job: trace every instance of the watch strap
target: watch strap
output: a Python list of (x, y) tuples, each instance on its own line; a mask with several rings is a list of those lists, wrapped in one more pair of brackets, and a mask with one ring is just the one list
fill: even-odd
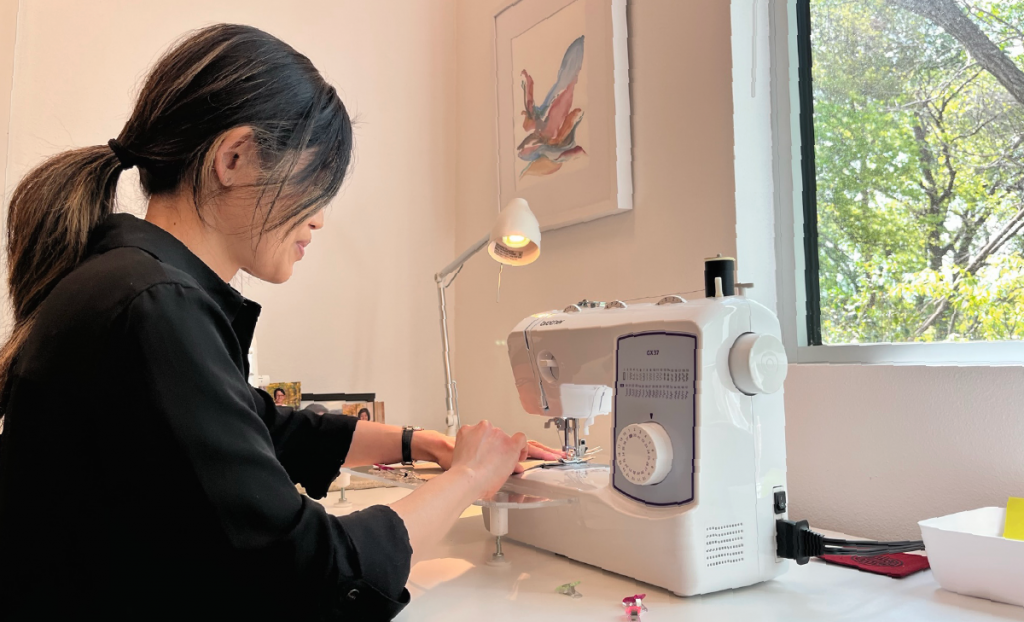
[(413, 463), (411, 443), (413, 433), (419, 429), (412, 426), (403, 427), (401, 443), (402, 457), (402, 465), (412, 465)]

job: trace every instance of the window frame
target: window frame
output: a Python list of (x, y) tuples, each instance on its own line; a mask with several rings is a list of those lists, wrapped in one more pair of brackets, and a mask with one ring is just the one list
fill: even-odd
[(905, 343), (823, 344), (821, 338), (817, 221), (816, 171), (814, 162), (813, 85), (811, 71), (810, 0), (769, 0), (767, 32), (771, 57), (772, 158), (773, 162), (777, 314), (782, 325), (783, 341), (791, 363), (823, 364), (870, 364), (984, 366), (1024, 365), (1024, 341)]

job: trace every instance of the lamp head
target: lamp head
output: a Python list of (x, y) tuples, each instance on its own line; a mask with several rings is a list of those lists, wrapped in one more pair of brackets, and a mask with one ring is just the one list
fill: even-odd
[(497, 261), (503, 264), (515, 266), (527, 265), (539, 258), (541, 236), (539, 224), (525, 200), (521, 198), (515, 198), (502, 210), (494, 227), (491, 232), (487, 252)]

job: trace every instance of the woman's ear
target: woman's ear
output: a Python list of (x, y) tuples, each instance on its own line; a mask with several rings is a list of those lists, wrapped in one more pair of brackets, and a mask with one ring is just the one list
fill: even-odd
[(256, 183), (260, 170), (252, 128), (245, 126), (234, 128), (223, 134), (216, 148), (214, 166), (219, 182), (223, 187), (240, 186), (250, 186)]

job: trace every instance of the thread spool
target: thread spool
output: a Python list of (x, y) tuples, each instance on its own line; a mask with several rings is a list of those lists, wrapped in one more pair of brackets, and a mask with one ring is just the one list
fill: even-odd
[(735, 259), (731, 257), (723, 257), (719, 254), (718, 256), (706, 259), (704, 275), (705, 279), (705, 295), (710, 298), (716, 296), (716, 278), (721, 278), (721, 296), (731, 296), (735, 295)]

